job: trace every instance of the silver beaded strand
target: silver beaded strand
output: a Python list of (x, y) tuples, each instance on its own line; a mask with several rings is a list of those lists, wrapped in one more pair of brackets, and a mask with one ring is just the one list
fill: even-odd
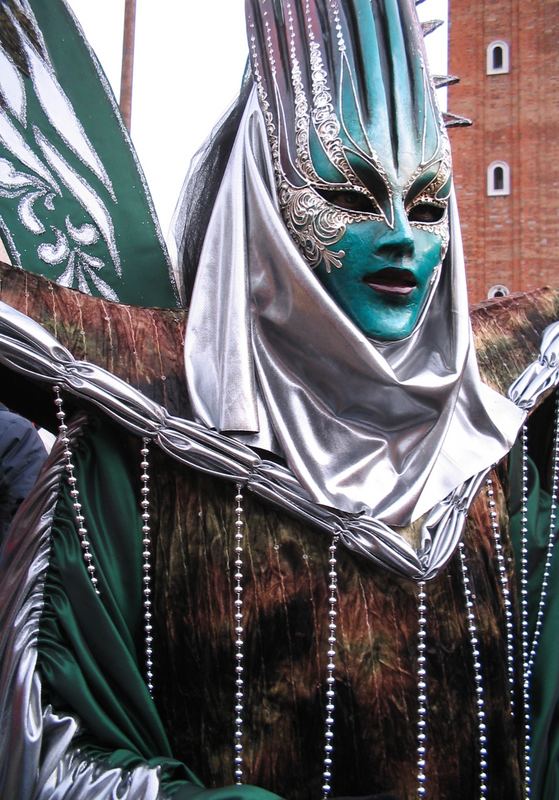
[(478, 732), (480, 767), (480, 796), (482, 800), (488, 796), (487, 773), (487, 751), (486, 720), (484, 694), (482, 682), (482, 672), (478, 642), (477, 630), (474, 613), (474, 605), (466, 561), (463, 541), (458, 546), (467, 617), (467, 621), (472, 653), (476, 696), (476, 712), (478, 727)]
[(335, 687), (336, 628), (337, 606), (338, 599), (337, 594), (337, 563), (336, 552), (340, 534), (335, 533), (329, 548), (329, 580), (328, 637), (326, 691), (324, 746), (322, 800), (329, 798), (331, 791), (333, 743), (334, 735)]
[(234, 743), (234, 777), (236, 785), (241, 785), (243, 780), (243, 724), (244, 702), (243, 658), (244, 654), (243, 599), (243, 563), (242, 559), (243, 549), (243, 497), (241, 484), (237, 484), (235, 499), (236, 503), (235, 514), (235, 559), (234, 563), (235, 569), (234, 578), (235, 658)]
[(532, 672), (541, 633), (548, 591), (551, 566), (555, 543), (555, 531), (557, 516), (557, 507), (559, 480), (559, 394), (556, 400), (555, 411), (554, 444), (552, 467), (551, 497), (548, 541), (541, 586), (533, 638), (528, 661), (528, 670), (530, 677)]
[(417, 798), (425, 798), (427, 793), (426, 784), (426, 753), (427, 731), (427, 681), (426, 658), (425, 654), (426, 646), (425, 642), (427, 621), (426, 615), (427, 609), (426, 600), (425, 581), (419, 581), (418, 586), (418, 634), (417, 653), (418, 701), (417, 744)]
[(521, 437), (522, 456), (521, 461), (522, 480), (521, 485), (521, 544), (520, 577), (521, 621), (522, 673), (524, 728), (524, 744), (523, 748), (525, 796), (526, 800), (531, 797), (531, 737), (530, 693), (529, 642), (528, 599), (528, 457), (527, 429), (526, 423), (522, 428)]
[(523, 425), (521, 438), (522, 446), (522, 460), (521, 465), (522, 477), (521, 500), (521, 561), (520, 565), (521, 605), (521, 631), (523, 674), (524, 746), (524, 765), (525, 799), (529, 800), (531, 796), (531, 677), (542, 628), (552, 559), (554, 550), (555, 526), (557, 515), (557, 497), (559, 481), (559, 409), (556, 401), (550, 516), (548, 545), (545, 560), (532, 645), (529, 640), (528, 566), (528, 453), (527, 426)]
[(494, 485), (492, 479), (488, 476), (486, 483), (490, 520), (496, 556), (499, 577), (504, 606), (508, 678), (511, 714), (514, 714), (515, 674), (514, 649), (514, 625), (509, 582), (496, 508), (494, 496)]
[(75, 467), (72, 460), (72, 453), (70, 447), (70, 440), (67, 434), (68, 428), (66, 424), (60, 387), (56, 384), (53, 388), (55, 396), (56, 417), (58, 421), (59, 435), (64, 448), (63, 454), (65, 461), (65, 468), (67, 476), (67, 481), (70, 487), (70, 494), (76, 523), (84, 560), (89, 577), (96, 594), (99, 594), (98, 580), (89, 541), (88, 532), (85, 525), (85, 519), (82, 513), (82, 507), (79, 497), (79, 492), (75, 475)]
[(153, 696), (154, 685), (153, 664), (152, 608), (151, 593), (151, 544), (150, 515), (149, 511), (150, 501), (149, 475), (148, 471), (149, 465), (149, 439), (145, 436), (142, 440), (141, 457), (141, 508), (142, 526), (143, 568), (142, 587), (144, 618), (145, 666), (146, 683), (149, 693)]

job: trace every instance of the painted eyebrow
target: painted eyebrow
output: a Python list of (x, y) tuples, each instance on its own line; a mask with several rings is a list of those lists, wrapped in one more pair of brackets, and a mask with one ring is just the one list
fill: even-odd
[[(430, 185), (434, 183), (440, 172), (442, 164), (440, 161), (435, 164), (429, 165), (421, 174), (417, 176), (408, 190), (406, 195), (405, 202), (409, 203), (428, 189)], [(436, 191), (433, 194), (433, 199), (435, 199)]]
[(364, 159), (360, 154), (345, 147), (345, 155), (351, 169), (359, 179), (367, 190), (372, 196), (379, 207), (382, 208), (390, 204), (390, 192), (382, 175), (369, 160)]

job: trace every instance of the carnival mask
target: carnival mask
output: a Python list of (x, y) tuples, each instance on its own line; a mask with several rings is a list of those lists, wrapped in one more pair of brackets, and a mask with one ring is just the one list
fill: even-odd
[(408, 0), (298, 0), (249, 0), (249, 34), (253, 69), (273, 158), (281, 213), (290, 234), (330, 295), (367, 337), (386, 342), (406, 338), (422, 319), (435, 289), (448, 243), (447, 205), (451, 187), (451, 170), (448, 140), (425, 65), (423, 43), (413, 4)]

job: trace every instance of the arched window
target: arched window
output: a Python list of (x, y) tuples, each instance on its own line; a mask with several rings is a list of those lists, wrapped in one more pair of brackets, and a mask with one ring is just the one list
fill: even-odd
[(509, 45), (504, 41), (495, 41), (488, 44), (487, 51), (486, 70), (487, 74), (500, 74), (509, 72)]
[(488, 299), (498, 298), (503, 297), (509, 295), (510, 291), (505, 285), (501, 284), (496, 284), (490, 288), (487, 294)]
[(502, 192), (504, 189), (504, 168), (500, 165), (493, 167), (493, 190), (496, 192)]
[(487, 194), (490, 196), (510, 195), (510, 169), (507, 163), (502, 161), (495, 161), (490, 164), (487, 170)]

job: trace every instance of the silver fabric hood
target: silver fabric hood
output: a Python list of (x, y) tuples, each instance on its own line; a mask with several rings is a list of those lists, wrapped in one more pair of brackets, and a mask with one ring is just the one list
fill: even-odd
[(451, 199), (451, 233), (449, 250), (418, 326), (406, 340), (384, 344), (369, 341), (329, 297), (290, 238), (278, 210), (264, 121), (254, 92), (246, 108), (212, 214), (204, 242), (189, 315), (185, 352), (188, 385), (196, 420), (238, 439), (282, 456), (315, 502), (354, 514), (367, 513), (392, 526), (402, 526), (420, 517), (467, 479), (498, 461), (510, 448), (523, 421), (522, 411), (480, 382), (469, 320), (461, 239), (455, 201)]

